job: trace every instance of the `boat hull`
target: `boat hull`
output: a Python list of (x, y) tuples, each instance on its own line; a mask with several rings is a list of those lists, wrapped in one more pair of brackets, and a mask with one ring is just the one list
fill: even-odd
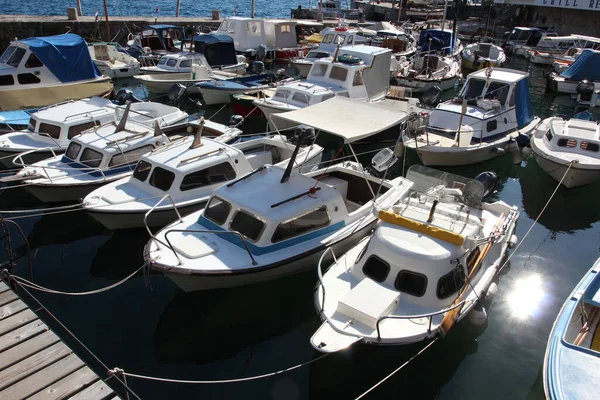
[(89, 97), (105, 95), (113, 89), (113, 85), (108, 77), (88, 81), (69, 83), (64, 83), (54, 86), (24, 88), (4, 90), (0, 90), (0, 110), (11, 110), (24, 108), (41, 107), (62, 102), (68, 100), (75, 100)]
[(138, 75), (141, 73), (139, 65), (134, 67), (130, 66), (125, 66), (121, 68), (112, 68), (108, 66), (96, 64), (99, 69), (102, 73), (102, 74), (107, 76), (111, 78), (111, 79), (128, 78)]
[(475, 71), (486, 68), (489, 66), (494, 67), (502, 67), (502, 62), (496, 61), (485, 60), (477, 63), (475, 65), (474, 60), (462, 57), (462, 68), (466, 70), (473, 71)]
[(447, 78), (439, 80), (430, 80), (410, 79), (397, 77), (397, 82), (398, 86), (402, 86), (406, 87), (411, 88), (413, 93), (420, 93), (424, 92), (433, 87), (437, 86), (443, 91), (453, 88), (458, 80), (458, 75), (453, 77)]
[(561, 184), (567, 188), (572, 188), (587, 185), (596, 182), (600, 180), (600, 169), (585, 169), (577, 168), (577, 164), (574, 164), (567, 173), (568, 164), (560, 163), (550, 160), (539, 154), (534, 148), (534, 157), (539, 167), (548, 175), (558, 182), (565, 177)]
[(111, 181), (106, 180), (95, 182), (94, 183), (74, 185), (31, 185), (25, 186), (27, 190), (39, 200), (44, 203), (56, 203), (79, 202), (94, 190), (110, 182)]

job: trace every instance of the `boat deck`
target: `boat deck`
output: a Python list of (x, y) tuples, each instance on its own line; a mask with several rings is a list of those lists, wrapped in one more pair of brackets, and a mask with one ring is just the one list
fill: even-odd
[(97, 375), (87, 366), (85, 362), (66, 345), (4, 282), (0, 281), (0, 399), (99, 399), (119, 399), (115, 392)]

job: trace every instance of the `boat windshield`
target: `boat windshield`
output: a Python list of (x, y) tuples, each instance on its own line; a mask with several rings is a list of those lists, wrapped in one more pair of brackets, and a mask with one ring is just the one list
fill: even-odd
[(481, 96), (486, 85), (486, 81), (481, 79), (469, 79), (462, 90), (460, 97), (467, 99), (473, 99)]
[(227, 202), (218, 197), (214, 196), (209, 201), (203, 212), (204, 217), (217, 224), (222, 225), (226, 221), (229, 214), (231, 210), (231, 204)]
[(4, 52), (0, 58), (0, 63), (6, 63), (6, 61), (10, 58), (13, 53), (17, 48), (16, 46), (9, 46)]

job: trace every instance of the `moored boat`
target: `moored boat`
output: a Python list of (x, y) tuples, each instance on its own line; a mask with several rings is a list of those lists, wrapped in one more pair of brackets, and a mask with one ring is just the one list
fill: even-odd
[(589, 82), (594, 83), (596, 90), (600, 89), (600, 51), (588, 49), (582, 50), (582, 52), (569, 67), (559, 74), (553, 72), (547, 76), (547, 89), (555, 92), (571, 94), (576, 94), (578, 85), (581, 81), (585, 80)]
[(501, 67), (506, 60), (506, 56), (502, 48), (491, 43), (474, 43), (464, 47), (463, 51), (461, 52), (462, 62), (462, 66), (464, 69), (473, 71), (488, 67)]
[(128, 78), (140, 74), (140, 65), (139, 61), (129, 54), (116, 43), (93, 43), (88, 46), (89, 51), (93, 61), (102, 74), (114, 79), (121, 78)]

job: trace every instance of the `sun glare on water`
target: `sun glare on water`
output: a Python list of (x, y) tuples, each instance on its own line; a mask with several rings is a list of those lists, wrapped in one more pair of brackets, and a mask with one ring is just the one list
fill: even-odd
[(533, 274), (517, 280), (514, 285), (511, 292), (507, 297), (511, 313), (515, 318), (523, 320), (533, 316), (539, 308), (544, 294), (542, 287), (542, 280), (538, 274)]

